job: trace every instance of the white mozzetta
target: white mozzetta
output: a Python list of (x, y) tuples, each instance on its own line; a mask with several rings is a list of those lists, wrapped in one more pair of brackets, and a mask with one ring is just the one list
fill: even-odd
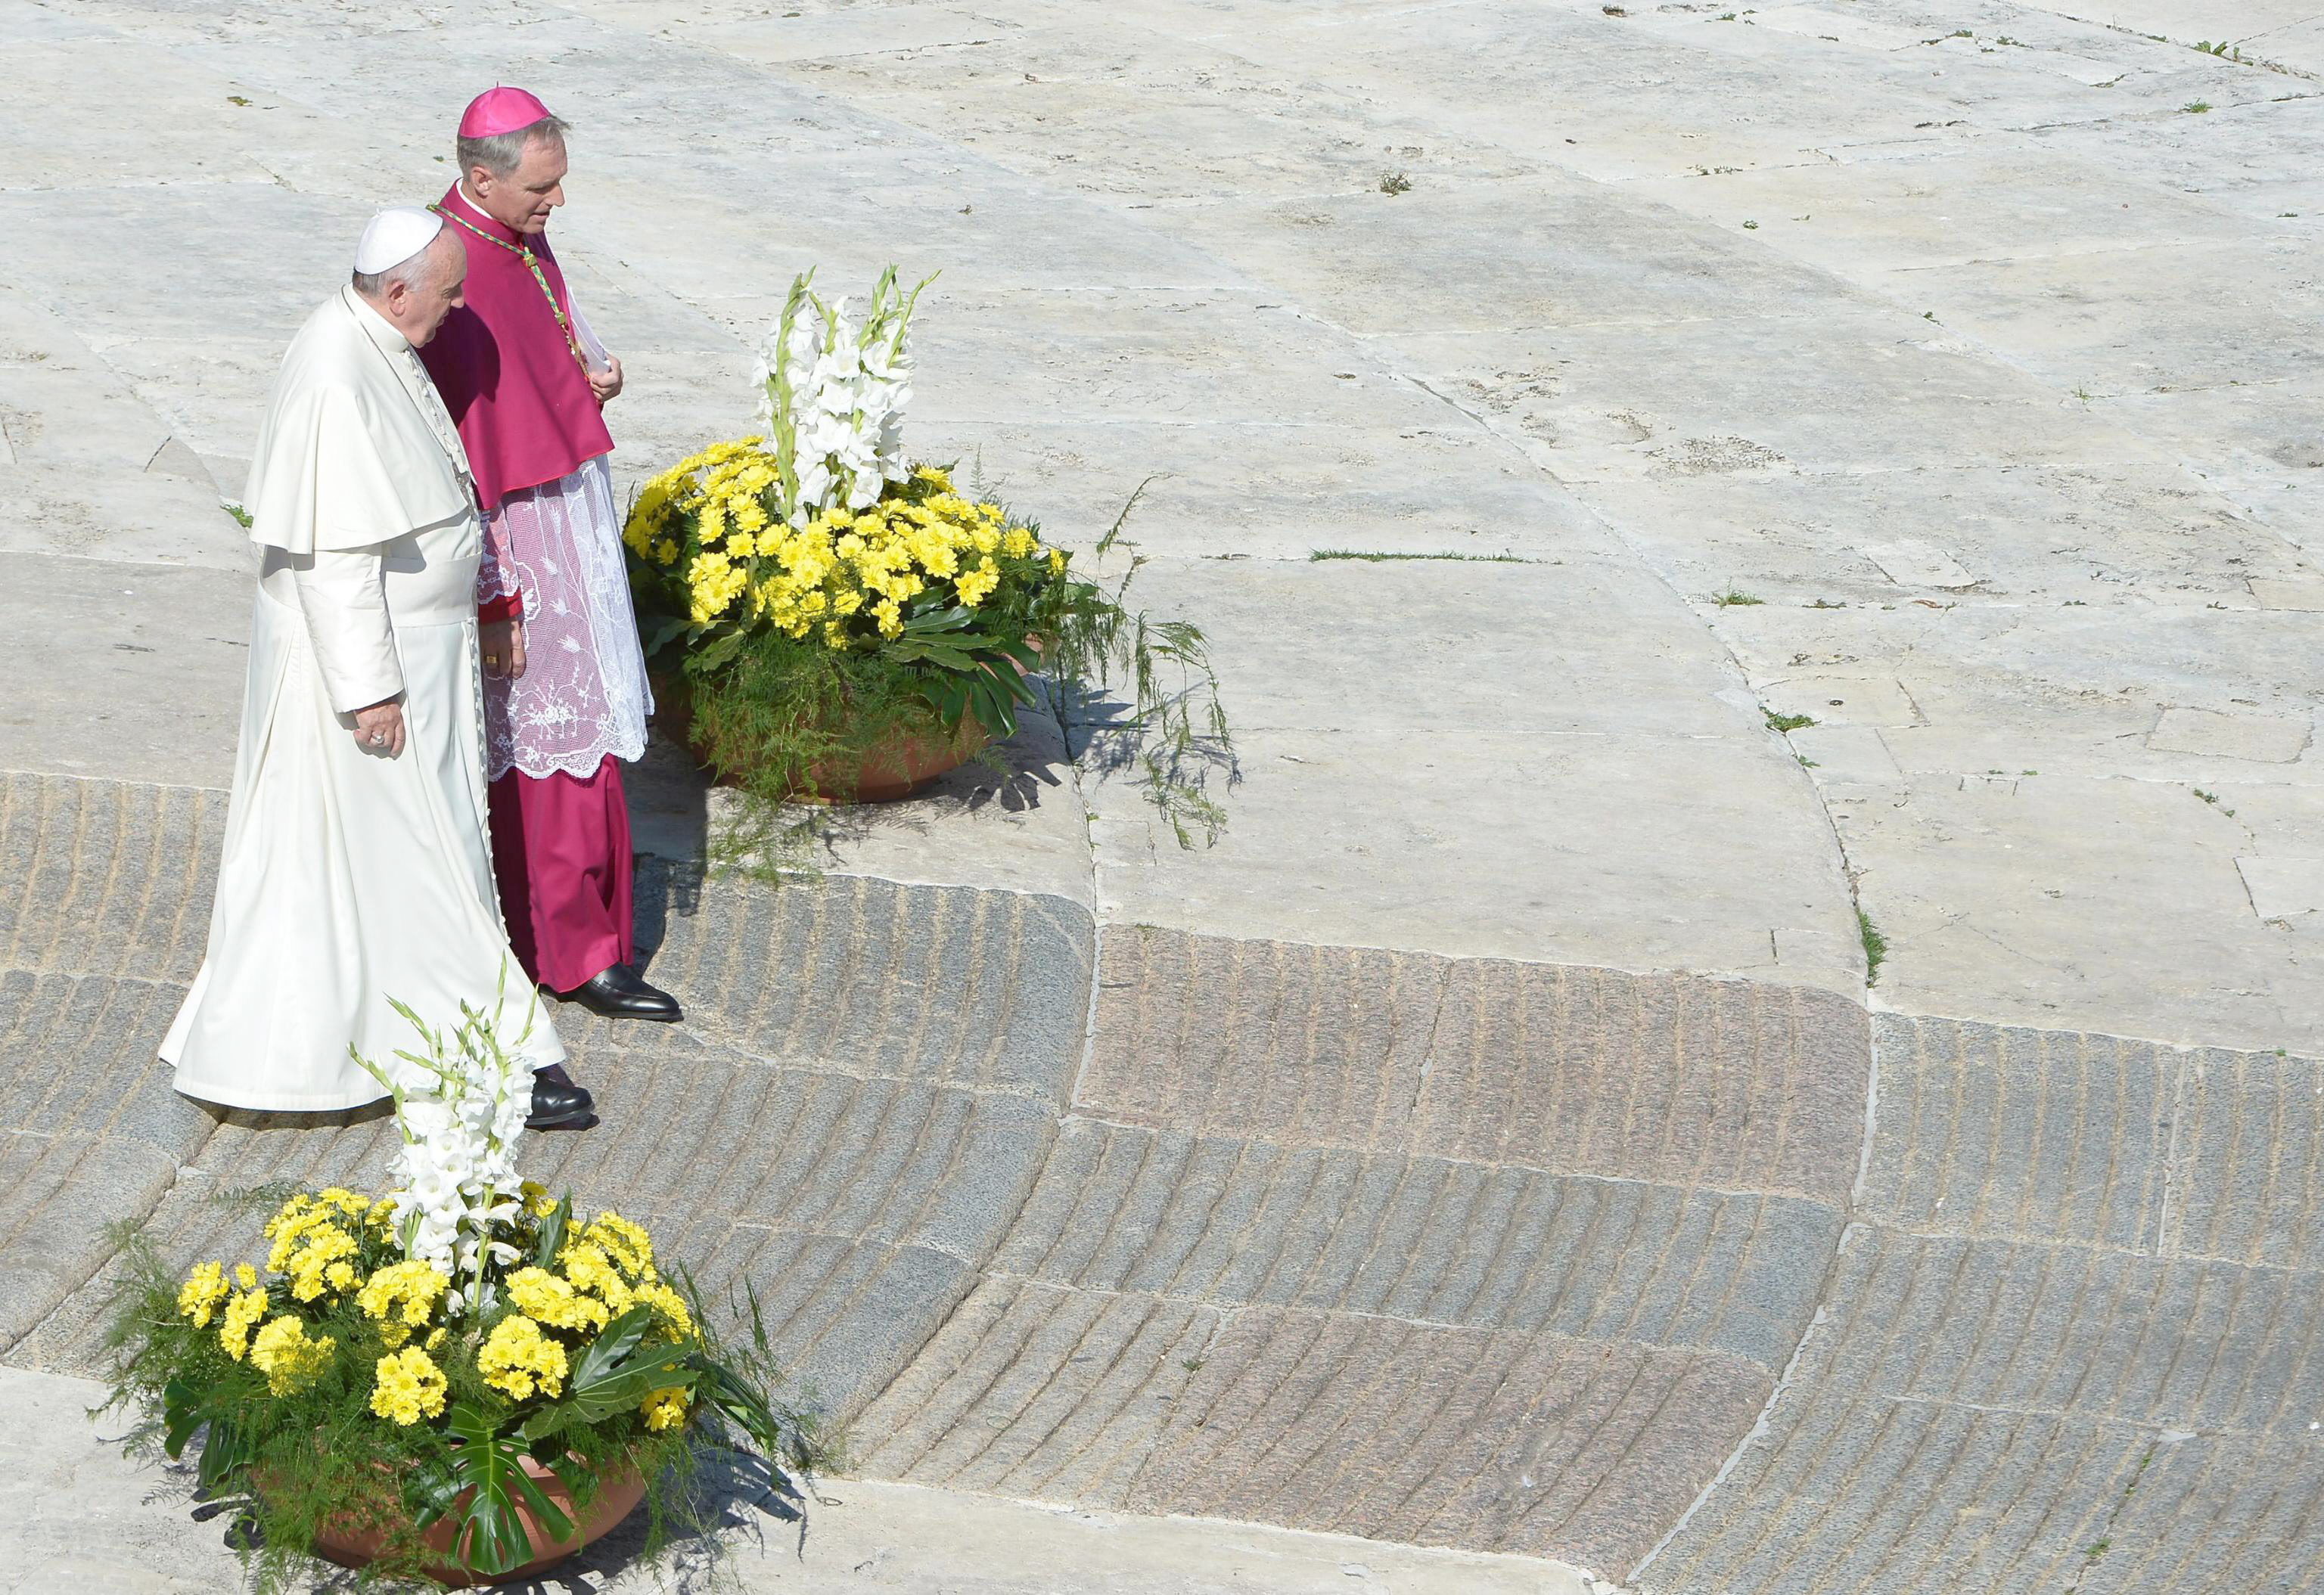
[(259, 435), (245, 497), (253, 540), (295, 554), (380, 544), (473, 509), (468, 464), (456, 430), (407, 339), (349, 287), (343, 287), (310, 316), (284, 354)]

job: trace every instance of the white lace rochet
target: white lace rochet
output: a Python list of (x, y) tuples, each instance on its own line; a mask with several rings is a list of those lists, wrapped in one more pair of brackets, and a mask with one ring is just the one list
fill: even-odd
[(478, 603), (521, 592), (527, 666), (514, 683), (489, 682), (484, 695), (488, 779), (496, 779), (512, 768), (536, 779), (558, 770), (586, 780), (607, 755), (632, 761), (642, 755), (652, 703), (627, 580), (622, 546), (606, 459), (600, 456), (555, 482), (508, 494), (486, 522), (477, 583)]

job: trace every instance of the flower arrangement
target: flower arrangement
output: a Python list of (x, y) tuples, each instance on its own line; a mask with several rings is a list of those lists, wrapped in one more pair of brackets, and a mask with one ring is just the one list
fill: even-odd
[(777, 1469), (811, 1470), (817, 1458), (811, 1424), (769, 1400), (766, 1339), (755, 1322), (747, 1352), (724, 1346), (685, 1270), (668, 1273), (646, 1230), (609, 1210), (586, 1216), (513, 1173), (508, 1102), (527, 1083), (484, 1015), (469, 1010), (449, 1035), (419, 1025), (425, 1050), (397, 1055), (402, 1067), (374, 1071), (391, 1083), (402, 1140), (397, 1188), (377, 1197), (346, 1188), (259, 1193), (264, 1261), (204, 1261), (175, 1277), (143, 1240), (131, 1243), (112, 1336), (115, 1400), (150, 1415), (142, 1434), (174, 1459), (201, 1433), (197, 1480), (205, 1492), (252, 1489), (259, 1586), (286, 1588), (304, 1572), (305, 1556), (355, 1538), (381, 1572), (494, 1577), (580, 1545), (602, 1500), (625, 1485), (649, 1505), (648, 1553), (700, 1525), (687, 1486), (701, 1443), (756, 1449)]
[(694, 455), (645, 484), (627, 524), (630, 545), (643, 567), (666, 573), (660, 597), (686, 608), (697, 669), (714, 668), (740, 653), (761, 630), (831, 650), (879, 655), (924, 667), (924, 696), (950, 725), (970, 713), (991, 735), (1014, 734), (1016, 707), (1033, 699), (1020, 672), (1039, 663), (1033, 637), (1044, 589), (1067, 569), (1067, 558), (990, 502), (973, 502), (955, 491), (947, 471), (923, 465), (866, 508), (800, 509), (801, 524), (789, 525), (761, 502), (779, 479), (779, 456), (748, 437)]
[[(1110, 588), (1075, 575), (1068, 551), (1042, 541), (1038, 524), (955, 483), (951, 468), (908, 459), (901, 438), (911, 374), (910, 318), (926, 282), (906, 293), (892, 267), (879, 280), (862, 319), (812, 291), (812, 272), (797, 279), (760, 353), (757, 434), (709, 446), (646, 482), (634, 499), (624, 528), (636, 602), (665, 685), (685, 697), (695, 751), (765, 805), (810, 791), (846, 798), (846, 775), (876, 749), (901, 739), (967, 746), (1015, 734), (1018, 710), (1037, 701), (1029, 676), (1041, 671), (1074, 698), (1120, 674), (1135, 687), (1129, 721), (1111, 729), (1145, 737), (1140, 775), (1183, 844), (1199, 829), (1214, 839), (1225, 815), (1202, 789), (1208, 767), (1231, 761), (1231, 740), (1202, 632), (1184, 622), (1149, 620), (1121, 603), (1139, 560)], [(1102, 558), (1120, 538), (1120, 520), (1093, 550)]]

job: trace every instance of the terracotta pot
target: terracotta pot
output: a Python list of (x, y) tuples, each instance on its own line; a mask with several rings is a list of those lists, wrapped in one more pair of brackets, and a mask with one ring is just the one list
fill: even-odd
[(972, 717), (964, 717), (948, 739), (936, 727), (927, 735), (899, 731), (869, 750), (851, 766), (844, 761), (823, 761), (811, 768), (806, 785), (793, 798), (813, 803), (898, 801), (973, 758), (989, 742), (989, 733)]
[[(965, 717), (948, 738), (932, 721), (925, 731), (899, 730), (853, 762), (825, 760), (810, 768), (806, 780), (792, 795), (794, 800), (816, 804), (890, 802), (907, 798), (975, 756), (989, 742), (989, 733), (972, 717)], [(654, 672), (650, 678), (656, 703), (655, 725), (673, 741), (687, 748), (698, 765), (711, 770), (714, 784), (734, 785), (732, 778), (711, 763), (695, 739), (689, 687), (682, 675)]]
[[(421, 1534), (422, 1543), (447, 1560), (423, 1567), (425, 1574), (445, 1587), (460, 1589), (526, 1581), (566, 1560), (616, 1526), (639, 1503), (646, 1490), (643, 1477), (633, 1471), (605, 1479), (586, 1511), (576, 1509), (567, 1489), (554, 1473), (526, 1457), (522, 1464), (550, 1501), (575, 1521), (576, 1532), (567, 1541), (554, 1540), (521, 1503), (518, 1513), (536, 1557), (504, 1573), (485, 1576), (452, 1560), (459, 1512), (465, 1508), (474, 1492), (463, 1492), (455, 1509)], [(317, 1533), (313, 1553), (339, 1565), (357, 1569), (366, 1567), (378, 1556), (392, 1526), (335, 1518)]]

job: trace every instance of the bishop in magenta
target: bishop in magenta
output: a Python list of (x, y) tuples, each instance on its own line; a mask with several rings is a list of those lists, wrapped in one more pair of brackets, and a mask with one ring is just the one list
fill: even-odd
[(551, 212), (564, 203), (567, 124), (528, 91), (503, 86), (477, 96), (457, 126), (458, 178), (434, 207), (466, 253), (466, 298), (420, 354), (464, 443), (485, 521), (477, 593), (486, 670), (484, 709), (493, 863), (510, 943), (537, 982), (604, 1014), (667, 1021), (681, 1017), (678, 1002), (643, 980), (635, 967), (629, 820), (620, 766), (642, 755), (652, 703), (629, 592), (607, 456), (613, 447), (601, 410), (622, 390), (622, 368), (593, 336), (546, 237)]

